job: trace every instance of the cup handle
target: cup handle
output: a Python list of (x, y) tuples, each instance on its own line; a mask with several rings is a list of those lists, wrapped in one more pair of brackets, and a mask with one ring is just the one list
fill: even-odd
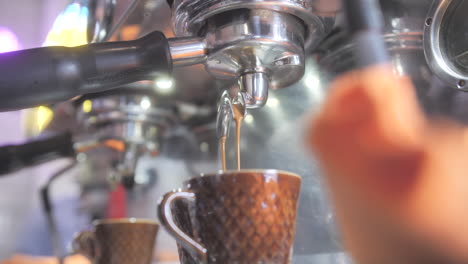
[(178, 227), (174, 221), (171, 210), (172, 205), (175, 201), (180, 200), (187, 200), (193, 202), (195, 201), (195, 194), (190, 191), (174, 191), (165, 194), (160, 201), (158, 207), (158, 217), (160, 222), (173, 237), (178, 241), (181, 246), (191, 253), (195, 257), (200, 259), (202, 263), (207, 263), (207, 249), (184, 232)]
[(87, 230), (89, 231), (84, 231), (80, 232), (76, 235), (75, 236), (72, 242), (72, 247), (74, 255), (75, 254), (81, 254), (90, 259), (94, 264), (100, 255), (100, 248), (94, 232)]

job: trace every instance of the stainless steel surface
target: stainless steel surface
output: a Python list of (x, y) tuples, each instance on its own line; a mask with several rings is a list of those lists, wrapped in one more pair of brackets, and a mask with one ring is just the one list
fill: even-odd
[[(245, 73), (263, 72), (267, 74), (270, 81), (269, 87), (274, 89), (285, 87), (299, 80), (304, 72), (304, 49), (310, 49), (317, 45), (332, 28), (335, 16), (339, 9), (339, 1), (303, 0), (292, 0), (258, 1), (253, 0), (207, 1), (187, 1), (181, 0), (174, 3), (172, 8), (174, 28), (177, 37), (199, 37), (201, 42), (182, 43), (186, 40), (172, 40), (175, 66), (188, 65), (203, 62), (203, 45), (207, 45), (205, 51), (207, 55), (206, 69), (212, 76), (223, 81), (226, 88), (236, 81)], [(211, 103), (218, 94), (210, 88), (212, 82), (200, 66), (195, 66), (174, 71), (177, 89), (177, 99), (193, 102), (202, 99)], [(127, 24), (121, 27), (137, 25), (139, 29), (139, 36), (144, 35), (153, 30), (161, 30), (169, 37), (173, 36), (169, 30), (170, 22), (169, 10), (163, 1), (155, 1), (141, 0), (128, 19)], [(116, 6), (115, 18), (122, 17), (127, 7), (134, 3), (129, 0), (118, 0)], [(119, 37), (119, 32), (115, 33), (113, 37)], [(196, 78), (187, 78), (189, 74)], [(187, 59), (182, 59), (182, 57), (189, 55)], [(190, 51), (196, 51), (192, 56)], [(193, 82), (185, 82), (189, 79)]]
[(290, 15), (268, 10), (244, 10), (224, 13), (212, 18), (208, 22), (206, 38), (209, 51), (206, 66), (207, 71), (218, 79), (236, 80), (245, 73), (254, 72), (264, 72), (270, 76), (272, 89), (283, 88), (295, 82), (302, 77), (304, 69), (304, 38), (305, 30), (301, 21)]
[(424, 46), (426, 57), (430, 66), (434, 73), (447, 83), (448, 86), (464, 91), (468, 91), (468, 80), (467, 45), (468, 39), (465, 35), (468, 19), (466, 19), (467, 2), (458, 0), (436, 0), (433, 4), (427, 16), (424, 33)]
[(239, 82), (240, 90), (244, 98), (245, 104), (248, 109), (255, 109), (263, 107), (267, 102), (268, 98), (268, 94), (270, 83), (270, 79), (268, 73), (256, 71), (257, 72), (251, 72), (245, 73), (240, 76)]
[[(384, 33), (383, 37), (390, 53), (392, 53), (394, 62), (397, 58), (406, 59), (406, 54), (411, 56), (407, 58), (407, 62), (414, 61), (418, 63), (412, 63), (412, 67), (405, 63), (397, 63), (396, 71), (401, 74), (409, 74), (410, 70), (415, 70), (425, 64), (424, 60), (420, 60), (416, 54), (420, 55), (422, 50), (422, 33), (425, 21), (425, 14), (431, 1), (429, 0), (417, 0), (410, 3), (399, 0), (393, 0), (389, 1), (380, 1), (383, 8), (385, 23)], [(354, 59), (354, 45), (343, 30), (337, 30), (325, 40), (319, 48), (320, 52), (320, 66), (326, 69), (333, 76), (346, 71), (354, 69), (356, 57)], [(337, 28), (342, 28), (342, 25)]]
[[(309, 48), (317, 44), (330, 28), (332, 22), (329, 21), (325, 22), (321, 20), (321, 16), (333, 17), (339, 9), (339, 5), (338, 1), (331, 0), (326, 3), (322, 3), (325, 1), (307, 0), (269, 0), (265, 1), (247, 0), (214, 0), (210, 1), (202, 0), (176, 0), (174, 4), (173, 13), (173, 28), (177, 36), (195, 36), (199, 34), (207, 20), (212, 16), (230, 11), (242, 9), (261, 10), (269, 10), (281, 12), (295, 16), (305, 24), (307, 28), (305, 46)], [(327, 11), (323, 12), (324, 7)]]
[(177, 117), (173, 108), (160, 103), (149, 93), (138, 93), (131, 91), (122, 91), (115, 94), (99, 94), (81, 99), (77, 106), (77, 118), (80, 129), (77, 137), (86, 142), (104, 142), (108, 140), (114, 140), (122, 144), (122, 149), (116, 149), (122, 153), (115, 166), (118, 173), (118, 179), (125, 177), (133, 177), (136, 169), (138, 159), (144, 155), (157, 155), (160, 150), (161, 142), (166, 135), (167, 131), (177, 124)]
[(207, 50), (206, 44), (203, 38), (195, 37), (191, 38), (177, 38), (169, 39), (170, 51), (172, 58), (172, 62), (175, 67), (180, 67), (189, 66), (206, 62), (207, 53), (206, 48)]
[[(421, 0), (408, 2), (400, 0), (391, 1), (381, 1), (385, 18), (385, 31), (384, 38), (392, 58), (392, 62), (396, 73), (410, 77), (415, 85), (419, 101), (427, 113), (432, 116), (443, 116), (464, 123), (468, 122), (468, 110), (465, 105), (468, 99), (468, 95), (455, 89), (454, 85), (447, 82), (431, 66), (433, 62), (426, 60), (425, 52), (428, 47), (423, 45), (423, 34), (426, 27), (427, 14), (431, 7), (433, 0)], [(320, 67), (328, 73), (327, 81), (342, 73), (354, 69), (355, 63), (353, 52), (353, 44), (349, 42), (345, 34), (337, 33), (327, 39), (320, 48), (321, 52), (319, 63)]]
[[(333, 19), (327, 21), (314, 12), (314, 8), (318, 1), (306, 1), (288, 0), (266, 1), (239, 0), (223, 1), (192, 1), (180, 0), (173, 3), (173, 20), (176, 36), (196, 36), (205, 38), (207, 45), (208, 55), (206, 65), (206, 70), (217, 79), (226, 80), (240, 80), (248, 108), (259, 108), (265, 105), (269, 88), (277, 89), (286, 87), (300, 80), (304, 72), (304, 50), (313, 47), (322, 39), (330, 28), (330, 23)], [(334, 12), (339, 9), (336, 3), (334, 7)], [(333, 18), (334, 13), (330, 11), (329, 15)]]

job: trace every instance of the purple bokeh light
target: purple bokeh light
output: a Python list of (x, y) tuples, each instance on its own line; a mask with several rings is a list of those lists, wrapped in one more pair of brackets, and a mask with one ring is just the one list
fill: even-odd
[(8, 52), (17, 50), (21, 49), (21, 45), (16, 35), (9, 29), (5, 27), (0, 27), (0, 53)]

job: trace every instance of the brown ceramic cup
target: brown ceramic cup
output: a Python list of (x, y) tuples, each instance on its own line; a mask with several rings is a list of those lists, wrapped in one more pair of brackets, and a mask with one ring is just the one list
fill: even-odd
[(163, 196), (158, 207), (158, 216), (161, 223), (178, 242), (181, 263), (262, 263), (290, 263), (292, 255), (292, 247), (295, 234), (297, 203), (300, 191), (301, 177), (291, 173), (272, 170), (259, 171), (251, 170), (222, 172), (212, 175), (203, 175), (186, 182), (184, 190), (170, 192)]
[(95, 264), (149, 264), (152, 262), (156, 236), (158, 231), (159, 226), (155, 221), (130, 218), (128, 219), (116, 219), (98, 220), (93, 223), (93, 229), (78, 233), (73, 242), (73, 247), (74, 253), (81, 254), (87, 257)]

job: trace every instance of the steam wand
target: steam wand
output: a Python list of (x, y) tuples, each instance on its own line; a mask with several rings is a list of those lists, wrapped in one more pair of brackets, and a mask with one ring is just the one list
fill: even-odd
[(46, 217), (51, 238), (54, 254), (58, 258), (59, 264), (63, 264), (66, 256), (62, 247), (61, 239), (59, 231), (53, 213), (53, 207), (50, 198), (50, 188), (53, 182), (61, 176), (75, 167), (78, 162), (74, 161), (52, 175), (44, 186), (40, 190), (42, 206)]
[(384, 23), (381, 9), (378, 0), (343, 0), (344, 11), (347, 22), (349, 34), (350, 34), (357, 47), (356, 56), (358, 60), (358, 67), (363, 68), (370, 66), (387, 63), (390, 59), (382, 36)]

